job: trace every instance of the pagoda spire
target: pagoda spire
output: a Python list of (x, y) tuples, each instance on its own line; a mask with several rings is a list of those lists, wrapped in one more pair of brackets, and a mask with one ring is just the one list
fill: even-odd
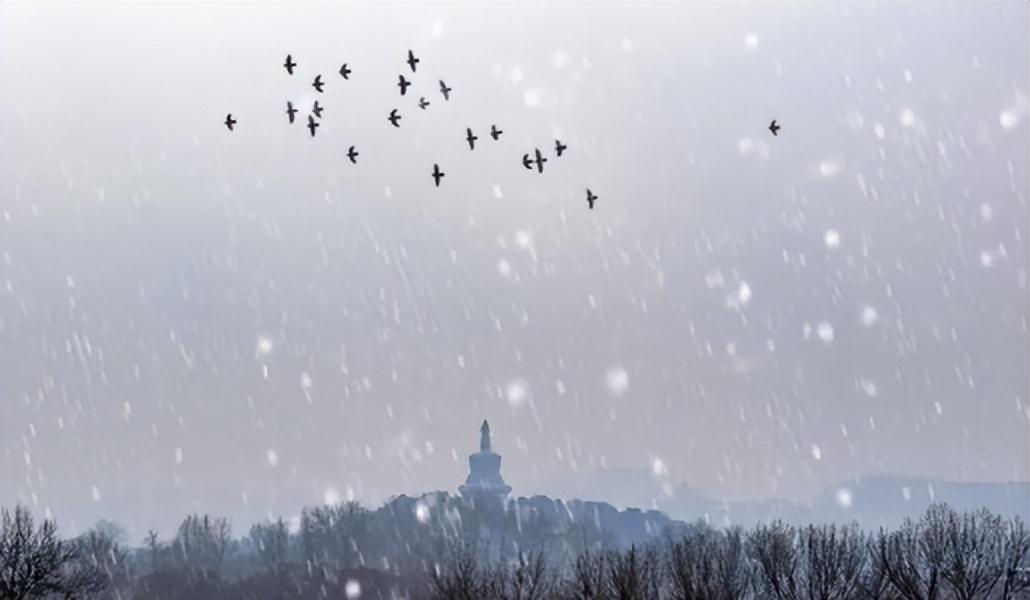
[(486, 453), (491, 451), (491, 440), (489, 424), (485, 419), (481, 427), (481, 431), (480, 452)]

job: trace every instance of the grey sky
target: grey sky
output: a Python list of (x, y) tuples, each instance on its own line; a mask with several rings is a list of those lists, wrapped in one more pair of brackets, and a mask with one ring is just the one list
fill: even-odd
[[(972, 481), (1028, 480), (1027, 286), (1028, 4), (1002, 2), (869, 4), (227, 4), (0, 4), (0, 504), (27, 503), (75, 529), (109, 516), (137, 531), (169, 528), (189, 509), (226, 514), (241, 522), (339, 497), (374, 504), (394, 494), (457, 488), (483, 418), (490, 418), (505, 477), (519, 495), (566, 493), (571, 481), (600, 469), (633, 468), (730, 498), (803, 497), (850, 475), (892, 473)], [(284, 117), (287, 98), (307, 111), (318, 72), (327, 82), (323, 124), (314, 140)], [(523, 152), (550, 148), (556, 135), (571, 147), (537, 176), (519, 165)], [(423, 59), (407, 97), (394, 86), (409, 47)], [(435, 161), (448, 174), (438, 190), (428, 176)], [(280, 66), (289, 51), (300, 65), (291, 79)], [(585, 210), (586, 186), (601, 195), (595, 212)], [(467, 126), (481, 136), (475, 153), (462, 140)], [(441, 77), (455, 89), (449, 103), (435, 89)], [(391, 107), (404, 115), (400, 130), (385, 122)], [(229, 111), (240, 121), (232, 135), (220, 124)], [(491, 122), (506, 130), (499, 143), (486, 138)], [(362, 152), (357, 167), (343, 157), (352, 143)], [(335, 73), (344, 61), (355, 71), (347, 83)], [(776, 139), (764, 129), (773, 117), (784, 127)], [(425, 113), (414, 107), (420, 94), (434, 102)]]

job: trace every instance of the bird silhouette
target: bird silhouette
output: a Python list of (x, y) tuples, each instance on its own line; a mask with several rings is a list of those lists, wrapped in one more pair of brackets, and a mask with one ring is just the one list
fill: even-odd
[(588, 187), (586, 191), (587, 193), (587, 199), (589, 210), (593, 210), (594, 206), (594, 202), (598, 199), (598, 196), (593, 194)]
[(356, 157), (360, 155), (355, 149), (353, 145), (349, 147), (347, 154), (348, 159), (354, 164), (356, 164)]
[(316, 117), (321, 118), (324, 108), (319, 105), (318, 100), (315, 100), (314, 102), (312, 111)]
[(310, 131), (311, 138), (315, 136), (315, 130), (319, 127), (319, 123), (317, 123), (312, 115), (308, 115), (308, 123), (307, 127)]
[(478, 137), (473, 134), (471, 128), (467, 128), (467, 133), (466, 140), (469, 146), (470, 150), (474, 150), (474, 142), (479, 139)]
[(321, 75), (317, 75), (312, 84), (313, 88), (320, 93), (323, 93), (324, 82), (321, 81)]
[(439, 187), (441, 179), (445, 176), (444, 172), (440, 171), (438, 165), (434, 163), (434, 166), (432, 176), (434, 180), (436, 187)]
[(439, 81), (440, 86), (440, 90), (445, 99), (445, 101), (449, 101), (449, 94), (452, 90), (452, 88), (448, 87), (443, 80)]
[(286, 61), (283, 65), (289, 74), (293, 76), (293, 70), (297, 63), (293, 62), (292, 57), (289, 53), (286, 57)]
[(232, 114), (228, 112), (226, 119), (224, 123), (230, 131), (234, 131), (234, 125), (238, 122), (232, 118)]
[(557, 157), (561, 157), (563, 153), (567, 148), (567, 146), (562, 144), (559, 140), (555, 140), (555, 148)]
[(299, 111), (293, 107), (292, 102), (287, 101), (287, 109), (286, 113), (288, 114), (289, 123), (294, 124), (295, 114)]
[(781, 127), (777, 124), (776, 119), (772, 120), (768, 128), (774, 136), (778, 136), (778, 132)]
[(339, 74), (345, 79), (349, 79), (349, 74), (353, 71), (348, 68), (348, 64), (344, 63), (339, 70)]
[(418, 105), (421, 109), (425, 110), (431, 103), (424, 98), (426, 97), (421, 97)]
[(400, 93), (402, 96), (406, 94), (406, 88), (412, 84), (406, 80), (402, 73), (399, 77), (398, 87), (400, 88)]
[(416, 58), (411, 50), (409, 48), (408, 52), (408, 56), (407, 63), (414, 74), (416, 71), (416, 64), (420, 62), (420, 59)]
[(539, 149), (535, 149), (535, 160), (528, 161), (532, 163), (536, 163), (537, 172), (542, 174), (543, 170), (543, 165), (549, 160), (543, 156)]
[(399, 127), (398, 121), (402, 119), (401, 115), (398, 114), (398, 109), (393, 109), (390, 113), (388, 120), (394, 127)]
[(496, 125), (491, 125), (490, 135), (496, 142), (504, 131), (497, 129)]

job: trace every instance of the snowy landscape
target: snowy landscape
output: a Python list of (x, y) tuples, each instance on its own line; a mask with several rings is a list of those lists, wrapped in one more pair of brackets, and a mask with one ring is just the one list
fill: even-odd
[(1030, 3), (442, 3), (358, 4), (0, 3), (0, 600), (34, 598), (931, 599), (1030, 598), (1030, 297), (1027, 286), (1030, 173)]

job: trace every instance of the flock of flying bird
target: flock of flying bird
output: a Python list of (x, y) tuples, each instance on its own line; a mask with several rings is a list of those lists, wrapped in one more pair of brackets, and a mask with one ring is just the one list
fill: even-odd
[[(529, 152), (522, 155), (522, 165), (528, 170), (536, 169), (538, 173), (543, 174), (544, 164), (549, 161), (538, 148), (534, 148), (532, 159)], [(324, 108), (316, 99), (306, 121), (311, 137), (315, 136)], [(397, 84), (401, 96), (405, 96), (408, 88), (412, 84), (403, 74), (399, 75)], [(419, 60), (409, 48), (406, 62), (412, 73), (416, 73)], [(390, 111), (387, 119), (393, 127), (399, 128), (402, 117), (395, 108)], [(283, 67), (291, 77), (298, 65), (293, 60), (292, 55), (287, 54)], [(439, 187), (441, 180), (446, 175), (440, 169), (438, 164), (434, 163), (432, 174), (435, 186)], [(295, 118), (298, 111), (291, 101), (287, 101), (286, 113), (290, 124), (295, 123)], [(471, 128), (466, 128), (466, 141), (470, 150), (475, 150), (475, 143), (479, 138), (475, 136)], [(319, 73), (310, 85), (319, 93), (324, 93), (325, 83)], [(449, 101), (452, 88), (448, 87), (444, 81), (439, 80), (439, 90), (445, 101)], [(559, 159), (569, 147), (559, 140), (555, 140), (555, 154)], [(593, 209), (598, 197), (587, 187), (586, 196), (589, 209)], [(352, 144), (345, 155), (355, 165), (359, 153)], [(230, 132), (234, 130), (237, 121), (228, 112), (224, 123)], [(498, 129), (496, 124), (492, 124), (489, 135), (496, 142), (504, 131)], [(343, 79), (348, 80), (352, 71), (345, 62), (338, 72)], [(419, 98), (418, 107), (425, 111), (431, 103), (424, 96)], [(774, 136), (778, 135), (779, 126), (774, 119), (768, 128)]]

